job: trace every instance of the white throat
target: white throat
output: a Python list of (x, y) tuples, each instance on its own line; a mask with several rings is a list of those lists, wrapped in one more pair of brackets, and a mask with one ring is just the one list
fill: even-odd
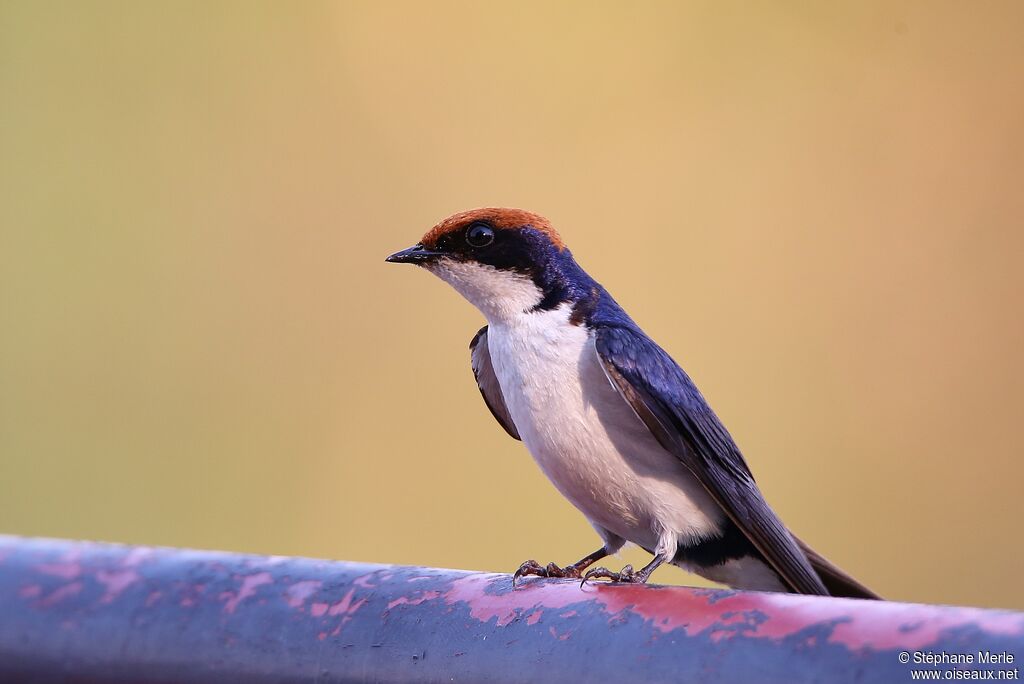
[(449, 284), (480, 311), (491, 324), (510, 323), (527, 313), (541, 302), (544, 294), (528, 276), (473, 262), (463, 262), (450, 259), (441, 259), (426, 266), (430, 271)]

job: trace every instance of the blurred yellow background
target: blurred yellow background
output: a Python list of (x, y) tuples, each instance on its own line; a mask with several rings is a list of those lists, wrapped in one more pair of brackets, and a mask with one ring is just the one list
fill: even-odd
[[(483, 205), (520, 206), (549, 216), (583, 264), (692, 375), (741, 445), (768, 498), (796, 533), (890, 599), (1024, 608), (1020, 423), (1024, 410), (1024, 320), (1021, 303), (1024, 208), (1024, 2), (542, 3), (45, 3), (0, 1), (0, 532), (510, 571), (526, 558), (569, 563), (594, 548), (597, 536), (489, 415), (473, 383), (467, 345), (483, 319), (455, 293), (425, 272), (382, 262), (450, 212)], [(680, 570), (666, 567), (658, 582), (694, 582)], [(645, 559), (634, 550), (610, 565)]]

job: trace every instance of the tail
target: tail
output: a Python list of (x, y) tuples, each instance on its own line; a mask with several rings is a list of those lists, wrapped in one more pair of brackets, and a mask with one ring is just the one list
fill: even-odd
[(843, 597), (881, 600), (880, 596), (856, 580), (812, 549), (800, 539), (794, 536), (795, 540), (806, 555), (812, 567), (817, 573), (831, 595), (837, 597)]

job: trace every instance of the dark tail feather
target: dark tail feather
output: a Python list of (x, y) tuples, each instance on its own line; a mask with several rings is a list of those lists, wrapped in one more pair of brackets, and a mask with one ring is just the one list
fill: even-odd
[(881, 597), (850, 576), (812, 549), (800, 539), (794, 538), (806, 555), (811, 564), (832, 596), (866, 599), (881, 599)]

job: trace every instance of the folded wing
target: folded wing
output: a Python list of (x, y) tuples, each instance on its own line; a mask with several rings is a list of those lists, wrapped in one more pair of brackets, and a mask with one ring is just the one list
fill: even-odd
[(805, 594), (830, 595), (803, 550), (763, 498), (737, 446), (685, 372), (657, 345), (642, 333), (631, 328), (607, 327), (596, 330), (596, 349), (609, 380), (666, 450), (678, 458), (697, 478), (759, 551), (792, 591)]
[(510, 415), (493, 368), (492, 362), (487, 343), (487, 326), (483, 326), (476, 334), (470, 344), (472, 368), (479, 388), (485, 402), (492, 414), (510, 436), (518, 440), (522, 439)]

